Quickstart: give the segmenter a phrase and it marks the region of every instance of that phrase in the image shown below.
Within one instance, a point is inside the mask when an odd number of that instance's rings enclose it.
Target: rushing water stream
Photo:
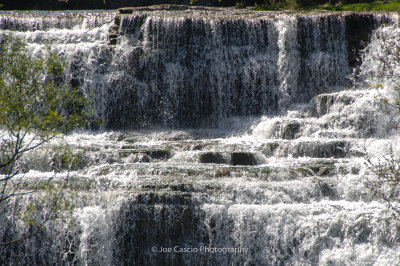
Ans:
[[[49,47],[68,61],[67,82],[79,87],[92,101],[97,116],[106,123],[100,131],[79,131],[55,140],[48,145],[27,155],[19,166],[26,179],[32,182],[52,176],[55,169],[53,158],[67,142],[79,159],[70,175],[69,197],[76,207],[72,213],[73,223],[59,221],[52,223],[38,235],[18,244],[0,248],[0,261],[6,264],[78,265],[400,265],[400,227],[385,205],[363,185],[373,175],[364,163],[364,154],[377,158],[389,153],[391,146],[394,153],[400,153],[400,137],[393,127],[399,119],[394,110],[387,110],[376,100],[377,90],[368,86],[374,82],[384,83],[380,93],[390,97],[395,86],[393,82],[378,79],[382,69],[373,55],[382,51],[384,44],[376,32],[391,31],[384,43],[399,43],[398,16],[394,14],[286,13],[201,9],[137,11],[115,17],[118,12],[0,12],[0,34],[10,34],[25,40],[31,53],[39,55]],[[25,226],[12,220],[9,210],[3,208],[0,220],[0,239],[7,240],[19,235]],[[113,32],[118,36],[113,45],[109,39]],[[23,198],[13,203],[22,204],[33,199]],[[55,179],[64,179],[67,174],[61,171]]]

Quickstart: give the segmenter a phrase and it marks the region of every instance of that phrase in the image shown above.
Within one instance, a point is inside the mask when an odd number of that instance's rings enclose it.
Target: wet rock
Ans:
[[[324,115],[328,113],[329,109],[329,107],[333,105],[335,101],[335,97],[331,95],[327,94],[323,94],[314,98],[313,103],[313,107],[315,107],[311,110],[310,115],[313,116],[319,117]]]
[[[201,144],[196,144],[191,148],[194,150],[202,150],[203,149],[203,145]]]
[[[132,155],[128,157],[128,162],[131,163],[139,162],[140,163],[146,163],[151,161],[151,157],[145,153],[139,153],[135,154],[132,154]]]
[[[176,194],[168,193],[151,193],[136,195],[130,200],[123,204],[116,216],[115,231],[120,232],[116,237],[114,249],[124,260],[119,262],[122,264],[126,263],[141,265],[166,265],[165,261],[173,261],[172,264],[181,265],[186,265],[187,257],[183,257],[183,253],[178,253],[174,254],[173,260],[169,260],[168,253],[162,254],[155,259],[152,256],[152,252],[143,252],[143,250],[151,250],[152,247],[169,247],[172,243],[178,247],[184,247],[186,243],[208,243],[207,235],[199,234],[199,226],[205,218],[204,212],[194,203],[190,193],[180,193]]]
[[[358,166],[351,166],[350,171],[350,173],[354,175],[358,175],[360,171],[360,167]]]
[[[285,124],[282,130],[282,138],[285,139],[294,139],[296,138],[296,134],[300,131],[300,128],[301,126],[299,122],[290,122],[292,123]]]
[[[366,45],[369,41],[373,30],[377,28],[379,24],[373,14],[365,14],[353,13],[345,17],[346,35],[348,43],[347,47],[348,53],[348,58],[349,66],[353,68],[358,66],[361,62],[362,51]]]
[[[148,150],[142,151],[144,150],[137,150],[123,149],[118,151],[119,155],[121,158],[125,158],[131,155],[138,154],[145,154],[151,158],[151,159],[162,160],[169,160],[167,159],[171,158],[171,152],[168,150]]]
[[[150,151],[146,151],[144,152],[152,158],[152,159],[167,160],[170,158],[171,158],[171,152],[168,150],[154,150]]]
[[[123,145],[122,144],[121,149],[125,149],[132,150],[137,148],[137,146],[132,144],[125,144],[127,145]]]
[[[187,184],[175,183],[176,184],[171,184],[170,183],[169,188],[171,191],[184,192],[192,192],[194,189],[192,185],[191,184]]]
[[[338,198],[338,193],[335,187],[331,184],[324,182],[321,181],[317,183],[318,189],[321,195],[321,196],[326,197],[332,200],[334,200]]]
[[[203,163],[212,163],[221,164],[226,163],[226,161],[222,155],[221,153],[215,152],[207,152],[200,155],[200,162]]]
[[[311,111],[310,112],[310,116],[319,117],[329,113],[330,112],[333,105],[337,105],[337,111],[339,111],[345,106],[350,104],[354,102],[356,98],[355,99],[356,96],[333,93],[334,94],[322,94],[314,98],[312,102],[313,107]]]
[[[301,165],[304,167],[311,170],[313,174],[313,175],[322,176],[320,177],[327,176],[331,176],[336,173],[335,161],[331,160],[333,161],[321,161],[313,163],[303,164]]]
[[[279,138],[291,140],[296,138],[297,133],[299,133],[301,125],[300,122],[296,121],[284,121],[286,122],[277,123],[276,126],[275,130],[274,137]]]
[[[111,25],[109,30],[110,34],[112,32],[118,33],[119,27],[120,26],[116,24],[112,24],[114,25]]]
[[[117,43],[117,39],[115,38],[110,38],[108,44],[111,45],[116,45]]]
[[[124,158],[128,157],[132,154],[140,153],[139,152],[139,151],[127,149],[122,150],[118,151],[118,153],[119,157]]]
[[[279,144],[275,142],[271,143],[268,143],[264,145],[262,152],[265,156],[274,156],[275,151],[276,151],[279,146]]]
[[[188,140],[193,138],[189,132],[175,132],[177,133],[173,133],[166,137],[165,139],[169,141],[173,141]]]
[[[294,147],[293,152],[288,151],[295,157],[301,157],[324,158],[342,158],[346,157],[346,156],[349,151],[349,143],[342,141],[333,141],[331,142],[316,143],[314,142],[305,142],[299,143]]]
[[[129,135],[130,134],[124,133],[115,133],[111,135],[110,135],[108,139],[111,141],[122,141],[126,139]]]
[[[257,163],[257,161],[255,157],[252,153],[248,152],[233,152],[231,155],[231,164],[234,165],[256,165]]]
[[[137,138],[133,137],[129,138],[126,138],[124,141],[128,143],[135,143],[139,141]]]
[[[121,16],[119,15],[117,15],[114,20],[115,25],[119,27],[121,23]]]
[[[163,5],[157,5],[141,7],[131,8],[122,8],[118,9],[119,13],[122,14],[131,14],[135,11],[150,11],[169,10],[185,10],[189,9],[189,6],[185,5],[178,5],[170,4],[167,4]]]
[[[227,3],[231,1],[226,1],[222,4],[221,1],[213,0],[199,0],[194,3],[198,6],[188,5],[190,1],[186,0],[175,0],[171,2],[173,3],[167,4],[162,3],[158,5],[157,1],[150,2],[154,5],[149,5],[149,3],[145,1],[134,1],[130,1],[129,7],[118,8],[119,14],[131,14],[138,11],[147,12],[157,11],[164,10],[168,11],[191,10],[219,10],[210,6],[217,6],[226,5],[231,6],[235,4],[235,2]]]
[[[300,157],[323,158],[344,158],[349,155],[355,155],[350,149],[350,143],[345,141],[333,140],[335,141],[304,141],[296,143],[288,142],[283,142],[275,149],[273,154],[271,154],[270,148],[264,148],[262,151],[265,156],[274,156],[283,157],[292,156],[295,158]]]

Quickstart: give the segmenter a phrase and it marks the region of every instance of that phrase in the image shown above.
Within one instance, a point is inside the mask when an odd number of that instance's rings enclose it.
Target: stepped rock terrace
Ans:
[[[67,61],[65,82],[77,87],[91,100],[97,117],[106,122],[101,130],[82,130],[59,138],[24,157],[19,166],[27,189],[35,188],[56,173],[55,181],[60,182],[70,175],[66,190],[68,197],[75,206],[72,213],[73,223],[57,220],[37,235],[13,246],[0,248],[0,261],[10,264],[190,265],[399,265],[400,241],[399,225],[382,201],[365,186],[365,181],[375,178],[363,159],[366,155],[375,159],[392,152],[399,154],[399,136],[395,126],[400,121],[396,110],[385,109],[383,103],[376,100],[377,91],[369,86],[383,70],[374,58],[374,52],[383,45],[379,32],[391,31],[384,43],[399,42],[398,15],[394,13],[344,13],[322,12],[310,13],[241,11],[226,9],[167,6],[121,9],[117,12],[0,12],[0,35],[9,34],[25,41],[31,54],[39,55],[49,46]],[[26,228],[22,224],[13,222],[11,208],[0,209],[0,241],[6,241],[23,234]],[[61,160],[66,142],[78,159],[69,172]],[[40,194],[14,201],[15,206],[26,206],[34,201],[40,202]],[[394,91],[393,83],[382,80],[382,96]],[[222,249],[226,252],[192,252],[201,247]],[[176,248],[191,248],[191,252],[164,251]],[[227,252],[228,249],[240,248],[241,252]]]

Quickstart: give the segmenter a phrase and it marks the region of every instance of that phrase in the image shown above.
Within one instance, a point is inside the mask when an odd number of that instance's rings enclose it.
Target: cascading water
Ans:
[[[277,17],[260,17],[255,14],[240,15],[235,13],[203,12],[198,13],[170,12],[140,13],[121,17],[120,28],[121,38],[116,48],[117,60],[113,61],[117,68],[116,72],[125,74],[112,77],[111,83],[116,95],[108,96],[110,114],[106,119],[111,127],[126,127],[130,125],[138,127],[155,125],[181,127],[215,126],[220,121],[232,116],[257,115],[284,110],[290,103],[308,101],[319,92],[348,84],[346,78],[348,73],[343,19],[326,16],[307,16],[299,18],[293,16],[281,15]],[[305,79],[303,73],[313,74],[313,79]]]
[[[373,175],[363,163],[365,151],[374,158],[384,155],[391,145],[394,153],[398,153],[399,136],[393,126],[400,120],[394,111],[386,112],[375,98],[377,92],[362,81],[384,83],[383,94],[390,96],[396,82],[374,80],[382,70],[373,58],[383,44],[398,43],[397,15],[393,14],[283,13],[203,9],[135,11],[115,17],[117,12],[0,12],[1,34],[11,34],[26,41],[28,49],[34,54],[42,53],[47,46],[61,54],[68,62],[67,82],[79,87],[92,99],[96,115],[106,121],[102,132],[82,131],[63,137],[79,156],[79,162],[71,173],[67,194],[76,207],[70,216],[71,224],[60,220],[50,224],[43,231],[21,243],[0,248],[0,260],[7,264],[170,265],[399,265],[400,241],[399,223],[391,215],[384,204],[364,186],[364,180]],[[26,179],[33,183],[52,175],[53,167],[48,165],[63,144],[60,138],[48,145],[27,155],[19,165]],[[6,242],[26,231],[26,226],[12,219],[11,208],[3,207],[0,218],[0,239]],[[112,28],[118,29],[116,45],[109,45],[108,35]],[[12,204],[23,206],[41,195],[17,199]],[[379,34],[390,30],[391,34],[383,40]],[[356,34],[354,30],[360,25],[368,25]],[[62,180],[67,173],[56,174],[56,179]],[[359,81],[349,77],[353,71]],[[365,54],[360,53],[365,44]]]

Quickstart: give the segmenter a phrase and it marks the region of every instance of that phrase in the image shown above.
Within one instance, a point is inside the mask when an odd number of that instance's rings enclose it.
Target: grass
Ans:
[[[344,4],[332,5],[327,4],[318,6],[301,7],[297,4],[295,0],[288,0],[272,5],[268,5],[256,6],[254,10],[259,11],[267,11],[290,10],[317,10],[340,11],[400,11],[400,0],[396,0],[388,2],[378,1],[367,3]]]
[[[367,3],[347,4],[343,5],[331,6],[322,7],[322,9],[333,11],[400,11],[400,0],[394,0],[396,1],[386,2],[377,2]]]

